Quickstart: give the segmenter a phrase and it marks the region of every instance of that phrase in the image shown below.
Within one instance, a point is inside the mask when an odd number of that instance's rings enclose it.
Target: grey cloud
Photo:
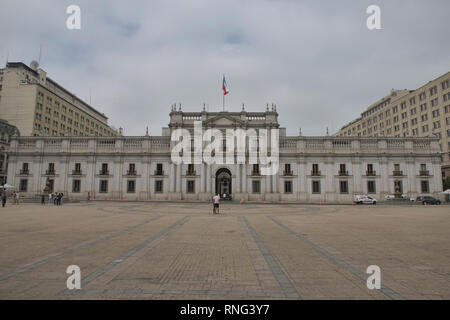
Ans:
[[[211,110],[220,110],[222,101],[221,88],[222,73],[226,75],[232,92],[227,98],[228,111],[239,110],[243,102],[249,111],[264,110],[266,102],[277,102],[281,125],[288,128],[288,134],[297,134],[299,126],[305,135],[323,135],[327,126],[333,132],[360,114],[364,108],[388,93],[390,89],[415,88],[449,70],[448,15],[450,2],[444,0],[430,1],[376,1],[382,11],[382,30],[370,31],[366,28],[366,8],[375,1],[207,1],[78,1],[82,11],[82,31],[68,31],[65,27],[65,8],[73,1],[40,1],[38,5],[33,2],[5,0],[0,13],[0,60],[10,50],[10,60],[22,60],[27,63],[36,58],[41,43],[44,47],[42,66],[52,78],[87,100],[91,88],[93,105],[109,116],[111,124],[124,127],[127,135],[143,135],[148,124],[152,134],[160,134],[160,128],[166,125],[171,104],[181,102],[184,110],[198,111],[205,101]]]

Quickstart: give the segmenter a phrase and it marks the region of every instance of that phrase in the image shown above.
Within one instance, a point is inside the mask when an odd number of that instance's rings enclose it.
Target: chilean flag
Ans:
[[[225,81],[225,76],[223,76],[223,85],[222,83],[223,94],[226,95],[230,92],[227,88],[226,79]]]

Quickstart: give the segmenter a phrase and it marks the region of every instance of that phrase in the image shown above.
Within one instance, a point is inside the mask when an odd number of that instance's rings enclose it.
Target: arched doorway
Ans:
[[[225,168],[220,168],[216,173],[216,189],[215,194],[219,194],[221,198],[230,199],[231,199],[232,189],[232,175],[229,169]]]

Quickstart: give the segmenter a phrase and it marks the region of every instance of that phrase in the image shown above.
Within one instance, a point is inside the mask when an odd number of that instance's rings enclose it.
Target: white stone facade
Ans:
[[[284,129],[280,128],[280,169],[276,175],[266,176],[254,172],[253,164],[195,164],[191,167],[187,164],[176,165],[171,160],[171,149],[174,145],[170,138],[170,132],[177,128],[192,129],[194,120],[202,120],[204,128],[279,128],[276,110],[259,113],[242,112],[188,113],[172,110],[169,128],[163,129],[164,136],[122,137],[13,137],[9,155],[8,182],[21,188],[21,194],[28,196],[42,195],[47,179],[53,180],[53,191],[62,192],[70,198],[85,199],[89,196],[93,199],[154,200],[210,200],[214,193],[226,190],[233,200],[256,201],[274,201],[316,203],[350,203],[354,194],[370,194],[382,202],[386,194],[393,194],[396,181],[401,181],[402,193],[412,197],[424,194],[436,196],[442,191],[441,160],[439,144],[437,138],[324,137],[285,136]],[[216,178],[217,172],[223,174]]]

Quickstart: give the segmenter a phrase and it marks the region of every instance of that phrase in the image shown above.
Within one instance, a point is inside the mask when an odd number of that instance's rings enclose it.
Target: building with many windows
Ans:
[[[442,173],[443,177],[450,177],[450,71],[414,90],[393,90],[388,96],[384,97],[368,107],[359,117],[342,127],[335,135],[342,137],[358,136],[379,137],[435,137],[439,138],[439,146],[442,153]]]
[[[0,185],[4,185],[7,181],[8,161],[8,154],[10,142],[12,136],[18,136],[19,132],[17,128],[6,121],[0,118]]]
[[[437,196],[442,189],[441,162],[439,139],[435,137],[364,137],[360,136],[334,137],[330,136],[320,137],[286,136],[286,130],[278,125],[278,114],[275,106],[263,112],[246,112],[243,107],[242,112],[183,112],[172,107],[169,126],[164,128],[161,136],[119,137],[12,137],[7,181],[19,187],[21,194],[31,197],[41,195],[47,183],[52,191],[62,192],[71,198],[86,199],[163,200],[210,200],[213,194],[219,194],[226,198],[249,201],[340,202],[351,203],[354,194],[369,194],[382,201],[386,195],[398,192],[413,197],[423,194]],[[240,154],[244,159],[244,163],[225,161],[221,163],[177,163],[173,161],[172,153],[175,141],[171,139],[174,130],[183,129],[193,133],[195,121],[200,121],[202,130],[213,129],[223,132],[227,129],[257,130],[279,129],[279,168],[275,175],[263,175],[264,164],[251,162],[247,143],[243,152],[225,141],[218,140],[220,146],[210,152],[228,151],[235,160]],[[203,141],[203,157],[207,142]],[[268,149],[273,154],[275,149]]]
[[[20,62],[8,62],[5,68],[0,69],[0,116],[19,129],[22,135],[27,136],[117,136],[117,130],[109,126],[107,117],[47,76],[46,72],[38,66],[37,62],[33,62],[31,68]]]

